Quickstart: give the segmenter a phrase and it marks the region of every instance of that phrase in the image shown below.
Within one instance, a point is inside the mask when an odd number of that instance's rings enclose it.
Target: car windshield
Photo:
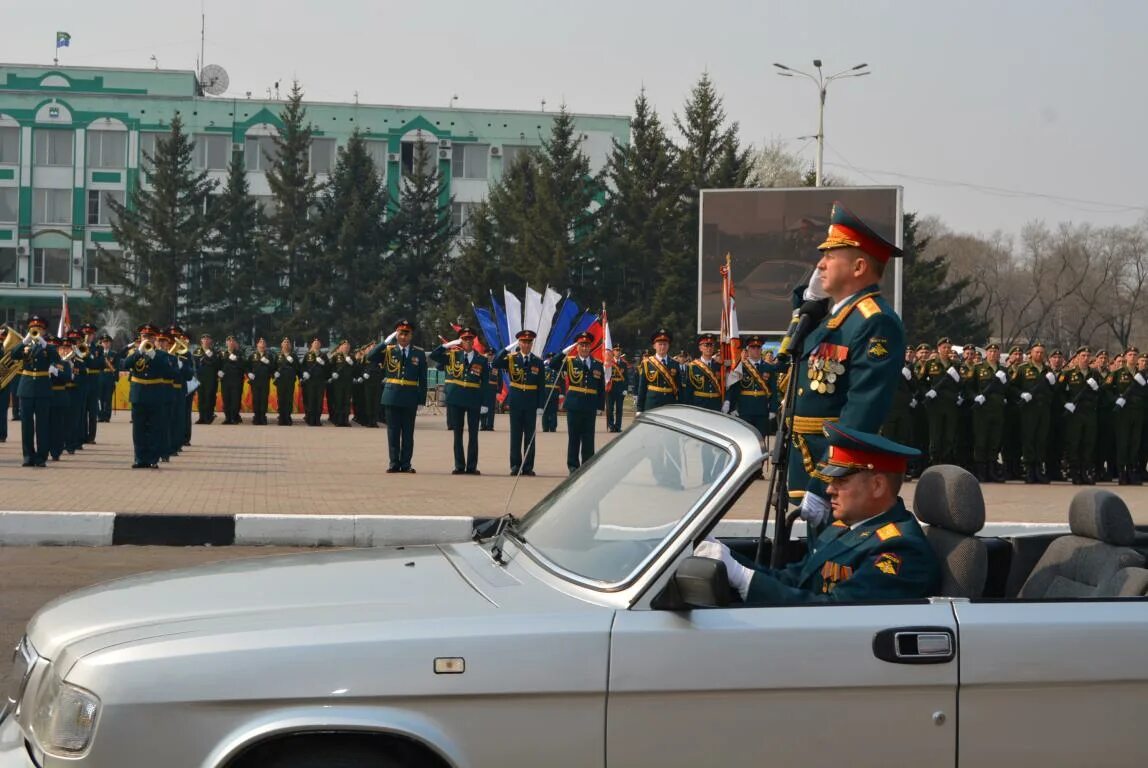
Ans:
[[[639,423],[613,441],[585,466],[526,514],[516,530],[534,551],[555,566],[578,577],[607,586],[623,583],[650,558],[683,518],[707,496],[732,463],[730,449],[657,424]]]

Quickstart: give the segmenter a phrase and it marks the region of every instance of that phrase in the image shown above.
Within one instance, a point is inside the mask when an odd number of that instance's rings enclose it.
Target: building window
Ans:
[[[122,253],[117,250],[101,250],[97,248],[90,248],[86,251],[85,268],[85,286],[113,285],[108,266],[108,262],[122,258]]]
[[[520,155],[534,151],[535,148],[527,145],[503,145],[502,148],[503,165],[502,166],[504,170],[512,166]]]
[[[455,143],[453,147],[452,164],[452,175],[456,178],[486,179],[488,175],[488,165],[489,145],[483,144]]]
[[[147,158],[154,158],[159,148],[159,141],[167,138],[168,134],[164,132],[140,132],[139,136],[140,156],[140,166],[149,170],[153,165]]]
[[[247,137],[245,144],[245,166],[247,171],[254,172],[265,172],[271,169],[278,156],[278,148],[275,142],[275,137],[268,136]]]
[[[367,154],[372,158],[377,172],[381,179],[385,179],[388,160],[388,142],[384,140],[365,140],[364,144]]]
[[[127,133],[122,131],[102,131],[90,130],[87,134],[87,165],[92,168],[125,168],[127,151]]]
[[[310,150],[310,173],[325,173],[329,174],[334,165],[335,151],[335,140],[330,138],[313,139]]]
[[[14,223],[18,222],[19,199],[19,190],[15,187],[7,187],[5,188],[0,188],[0,222],[5,223]]]
[[[202,170],[222,170],[227,168],[229,160],[230,137],[225,135],[197,134],[194,138],[193,163],[195,168]]]
[[[35,189],[33,193],[33,224],[54,224],[67,225],[72,223],[72,191],[68,189]]]
[[[19,135],[20,131],[19,127],[13,126],[0,126],[0,164],[19,164],[20,160],[19,155]]]
[[[0,248],[0,283],[7,284],[16,284],[18,273],[18,256],[15,248]]]
[[[32,263],[32,285],[69,285],[71,281],[71,255],[69,249],[44,248],[34,248]]]
[[[452,225],[456,228],[461,238],[469,238],[473,237],[473,228],[472,217],[481,203],[465,202],[452,202],[451,208]]]
[[[73,131],[67,130],[36,129],[34,134],[35,166],[71,166],[73,162]]]
[[[271,195],[251,195],[252,198],[262,211],[263,215],[269,218],[274,216],[276,212],[276,198]]]
[[[404,142],[401,146],[401,158],[402,173],[404,177],[412,175],[419,144],[412,142]],[[422,143],[423,153],[419,159],[422,165],[424,173],[434,174],[437,164],[435,160],[437,144]]]
[[[88,190],[87,197],[87,224],[91,226],[110,226],[115,215],[109,200],[114,200],[123,205],[125,198],[125,193],[121,190]]]

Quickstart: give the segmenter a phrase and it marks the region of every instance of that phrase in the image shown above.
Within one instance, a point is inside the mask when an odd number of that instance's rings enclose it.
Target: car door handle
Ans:
[[[955,658],[956,647],[955,634],[949,627],[905,627],[882,630],[875,635],[873,641],[873,653],[877,658],[890,663],[907,664],[930,664],[947,663]]]

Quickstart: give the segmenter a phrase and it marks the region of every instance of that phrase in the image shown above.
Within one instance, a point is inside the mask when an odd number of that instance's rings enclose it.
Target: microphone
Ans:
[[[828,313],[828,299],[811,299],[804,302],[794,314],[790,329],[782,343],[780,352],[796,356],[801,355],[801,348],[805,339]]]

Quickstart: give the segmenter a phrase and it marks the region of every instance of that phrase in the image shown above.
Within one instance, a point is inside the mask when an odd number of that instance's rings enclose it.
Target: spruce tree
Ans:
[[[483,203],[471,212],[468,222],[466,235],[459,237],[458,255],[448,261],[449,276],[444,282],[443,315],[446,322],[457,322],[464,325],[474,324],[472,302],[485,296],[486,292],[505,283],[497,237],[495,219],[489,203]],[[428,344],[434,337],[435,329],[426,329],[422,336]]]
[[[373,300],[378,296],[383,269],[383,258],[391,238],[390,228],[387,222],[388,195],[384,184],[357,128],[344,147],[340,148],[336,164],[327,186],[319,200],[317,219],[326,286],[331,300],[329,306],[316,311],[316,320],[321,326],[334,329],[339,336],[365,340],[374,337],[387,319],[385,306]]]
[[[184,319],[189,268],[199,262],[210,229],[204,206],[215,184],[205,173],[193,170],[193,140],[185,132],[178,112],[173,119],[168,135],[157,140],[155,157],[145,156],[144,175],[146,182],[133,191],[129,206],[109,199],[113,215],[111,228],[114,239],[122,249],[122,257],[100,247],[100,269],[109,276],[108,283],[117,287],[104,289],[103,295],[112,308],[126,311],[133,322],[148,321],[166,323]]]
[[[925,254],[931,238],[917,236],[918,223],[916,213],[905,213],[903,220],[903,240],[904,262],[902,300],[903,318],[908,342],[914,344],[922,342],[933,344],[941,337],[948,336],[959,342],[981,342],[989,333],[989,326],[976,311],[981,300],[978,296],[962,302],[961,296],[965,295],[970,283],[968,278],[950,280],[948,276],[949,265],[945,255],[929,256]]]
[[[544,141],[538,160],[540,185],[535,210],[538,215],[535,223],[540,227],[539,251],[533,258],[543,261],[550,273],[560,273],[565,269],[569,284],[578,287],[580,292],[596,293],[600,283],[597,278],[598,266],[594,258],[592,237],[595,219],[590,207],[600,189],[600,180],[591,173],[589,160],[582,148],[581,134],[577,130],[573,117],[563,104],[553,122],[549,138]],[[558,285],[558,280],[547,281]]]
[[[413,320],[427,337],[444,328],[450,318],[445,314],[443,304],[445,282],[449,277],[447,271],[448,259],[457,231],[451,220],[451,202],[443,175],[438,172],[437,163],[425,141],[420,137],[414,146],[414,159],[410,173],[402,180],[400,201],[391,204],[391,217],[393,221],[393,246],[385,261],[384,280],[377,298],[393,320],[401,316]]]
[[[276,156],[267,175],[275,206],[268,219],[263,265],[268,271],[259,278],[269,290],[274,322],[286,332],[300,337],[325,336],[329,329],[322,326],[320,318],[330,311],[329,284],[319,257],[316,227],[312,215],[318,199],[319,185],[308,167],[313,128],[306,120],[302,89],[296,80],[280,116],[282,127],[275,138]]]
[[[256,200],[250,195],[248,182],[242,157],[236,154],[229,165],[227,182],[221,194],[212,198],[208,209],[213,225],[197,283],[199,298],[190,303],[188,319],[194,329],[211,334],[220,339],[231,333],[263,335],[276,333],[279,329],[268,327],[263,317],[261,302],[265,297],[259,237],[262,225],[261,211]]]

